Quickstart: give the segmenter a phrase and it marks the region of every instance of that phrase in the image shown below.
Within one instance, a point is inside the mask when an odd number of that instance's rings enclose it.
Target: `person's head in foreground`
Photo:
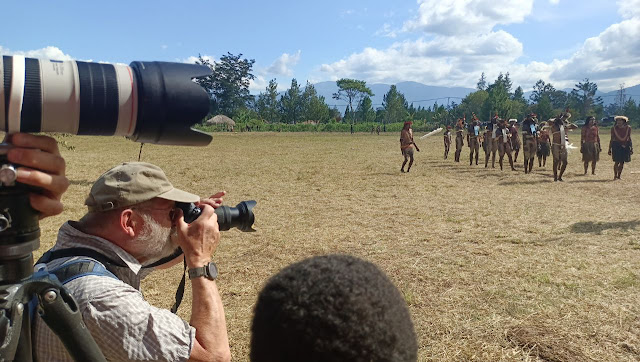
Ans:
[[[259,295],[253,319],[250,357],[253,362],[275,361],[417,361],[417,341],[408,309],[402,295],[384,273],[374,264],[352,256],[344,255],[327,255],[313,257],[285,267],[268,281]]]

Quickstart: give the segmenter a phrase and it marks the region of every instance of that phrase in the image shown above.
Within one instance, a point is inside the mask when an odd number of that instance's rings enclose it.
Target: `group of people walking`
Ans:
[[[489,122],[483,125],[475,114],[472,114],[471,122],[467,124],[465,116],[458,119],[454,127],[448,126],[444,134],[444,158],[447,159],[452,142],[455,142],[454,162],[460,162],[465,139],[469,150],[469,165],[478,165],[480,148],[484,151],[485,168],[489,167],[489,160],[495,169],[496,154],[501,171],[504,167],[504,160],[506,155],[511,170],[516,171],[514,166],[522,149],[525,175],[532,172],[534,160],[537,156],[539,167],[545,167],[547,157],[552,156],[554,181],[562,181],[568,164],[568,150],[576,147],[569,143],[567,132],[580,128],[567,120],[572,116],[568,108],[556,117],[546,121],[538,121],[536,114],[531,113],[526,116],[519,131],[517,119],[500,118],[497,113]],[[611,138],[607,153],[612,156],[614,163],[614,180],[619,179],[625,162],[629,162],[633,150],[631,138],[631,130],[626,116],[616,116],[614,125],[611,129]],[[596,165],[599,160],[599,155],[602,150],[599,134],[599,129],[595,117],[589,116],[582,127],[581,131],[580,150],[586,176],[591,164],[591,173],[595,175]],[[413,164],[413,149],[419,150],[413,139],[410,122],[406,122],[401,133],[401,150],[404,157],[401,172],[405,172],[405,166],[408,162],[407,173]]]

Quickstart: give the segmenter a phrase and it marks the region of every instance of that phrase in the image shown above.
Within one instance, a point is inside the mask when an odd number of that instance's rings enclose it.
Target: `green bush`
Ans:
[[[262,120],[252,119],[245,122],[237,122],[234,128],[234,132],[243,132],[247,131],[247,125],[252,132],[344,132],[348,133],[351,132],[351,125],[347,123],[339,123],[335,122],[316,124],[297,124],[275,123],[266,123]],[[399,133],[404,125],[401,121],[384,125],[379,123],[358,123],[353,125],[353,131],[359,133],[371,133],[371,131],[376,131],[376,127],[380,126],[380,132],[390,132]],[[195,127],[205,132],[220,132],[227,131],[228,127],[224,125],[206,125],[200,124]],[[414,123],[412,127],[415,132],[429,132],[437,128],[439,125],[428,123],[423,123],[421,120],[420,124]]]

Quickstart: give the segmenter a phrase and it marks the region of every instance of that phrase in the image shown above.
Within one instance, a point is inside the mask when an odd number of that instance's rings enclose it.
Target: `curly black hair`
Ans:
[[[327,255],[310,258],[286,267],[268,281],[259,295],[253,318],[250,357],[253,362],[275,361],[417,361],[417,343],[413,325],[407,306],[401,294],[384,273],[375,264],[349,255]]]

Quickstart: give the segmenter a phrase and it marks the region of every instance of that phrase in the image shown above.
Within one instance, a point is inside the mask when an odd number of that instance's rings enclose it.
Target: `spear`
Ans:
[[[441,127],[435,130],[428,133],[420,137],[420,139],[424,139],[425,138],[436,134],[443,130],[443,128]]]

